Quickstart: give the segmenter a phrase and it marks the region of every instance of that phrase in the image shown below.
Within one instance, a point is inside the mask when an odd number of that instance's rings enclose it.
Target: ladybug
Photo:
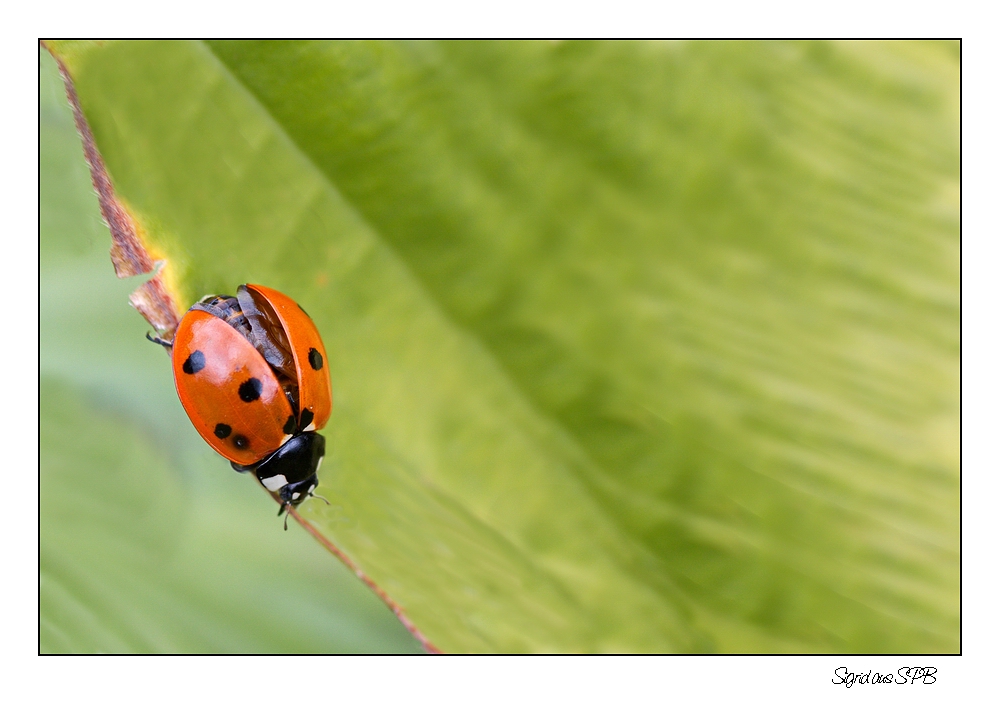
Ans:
[[[236,296],[207,296],[186,311],[171,342],[146,336],[170,351],[175,385],[181,404],[200,435],[239,472],[252,472],[259,482],[281,502],[278,516],[313,495],[318,483],[317,472],[325,453],[325,438],[317,433],[325,426],[332,409],[331,388],[325,348],[316,327],[306,312],[287,295],[261,285],[239,285]]]

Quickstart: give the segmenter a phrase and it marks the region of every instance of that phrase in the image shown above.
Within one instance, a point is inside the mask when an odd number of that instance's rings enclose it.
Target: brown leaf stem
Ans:
[[[53,57],[57,64],[73,114],[76,127],[81,138],[85,159],[89,168],[93,185],[98,197],[102,217],[109,228],[112,239],[110,254],[117,276],[123,278],[154,272],[156,263],[143,244],[136,220],[117,196],[89,125],[85,117],[69,70],[61,59],[43,40],[42,45]],[[160,271],[130,295],[130,303],[155,328],[162,339],[171,340],[180,319],[177,306],[162,281],[162,266]]]
[[[294,507],[288,506],[287,511],[295,520],[323,546],[334,555],[346,566],[384,602],[402,624],[420,643],[426,652],[438,654],[443,653],[440,649],[428,640],[426,636],[412,623],[401,606],[400,606],[353,562],[348,556],[309,522],[300,516]],[[280,500],[272,495],[279,504]]]

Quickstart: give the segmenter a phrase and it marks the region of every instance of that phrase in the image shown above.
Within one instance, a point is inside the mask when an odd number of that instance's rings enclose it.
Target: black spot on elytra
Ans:
[[[252,377],[241,384],[238,391],[240,399],[245,402],[249,403],[259,399],[262,391],[262,382],[256,378]]]
[[[182,366],[183,371],[187,374],[194,374],[202,370],[205,366],[205,355],[199,350],[194,350],[184,362]]]
[[[302,411],[300,419],[300,426],[303,428],[307,428],[314,418],[314,415],[312,411],[308,409]]]
[[[310,365],[314,370],[318,370],[322,369],[324,361],[322,355],[314,348],[310,348],[308,354],[308,358]]]
[[[294,416],[290,415],[285,424],[283,428],[283,432],[287,435],[291,435],[295,432],[297,425]]]
[[[249,446],[249,442],[247,438],[240,434],[235,434],[232,441],[235,447],[239,449],[245,449]]]
[[[232,430],[231,426],[223,423],[220,423],[215,426],[214,432],[215,436],[221,439],[225,439],[227,437],[231,434]]]

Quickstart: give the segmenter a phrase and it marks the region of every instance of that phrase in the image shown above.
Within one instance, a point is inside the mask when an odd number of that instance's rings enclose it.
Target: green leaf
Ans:
[[[115,185],[163,257],[184,303],[252,281],[279,288],[298,300],[317,322],[328,347],[335,405],[320,483],[332,506],[310,501],[301,512],[384,589],[433,643],[447,651],[695,651],[956,652],[959,646],[958,393],[959,354],[958,61],[957,44],[674,43],[147,43],[58,44]]]

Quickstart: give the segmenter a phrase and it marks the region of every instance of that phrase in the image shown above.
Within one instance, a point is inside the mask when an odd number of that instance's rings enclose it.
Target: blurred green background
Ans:
[[[183,305],[250,280],[294,296],[317,321],[329,351],[335,403],[321,485],[332,506],[306,504],[302,512],[382,586],[435,644],[447,651],[958,652],[959,50],[957,43],[552,43],[57,42],[116,187],[168,264]],[[148,328],[126,302],[139,280],[115,280],[103,227],[53,60],[41,53],[41,650],[48,652],[417,651],[417,645],[382,604],[296,526],[284,534],[266,495],[204,446],[177,403],[165,355],[142,338]]]

